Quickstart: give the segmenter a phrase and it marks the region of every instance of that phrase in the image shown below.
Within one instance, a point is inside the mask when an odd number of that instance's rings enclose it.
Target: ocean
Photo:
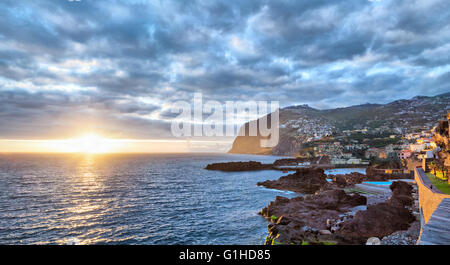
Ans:
[[[257,213],[278,195],[288,197],[299,196],[291,192],[266,189],[255,184],[260,181],[278,178],[284,174],[279,171],[231,172],[208,171],[203,168],[209,163],[235,161],[247,161],[251,160],[269,163],[280,157],[266,156],[216,154],[118,154],[100,155],[66,154],[2,154],[0,158],[0,244],[182,244],[263,244],[267,233],[267,221]]]

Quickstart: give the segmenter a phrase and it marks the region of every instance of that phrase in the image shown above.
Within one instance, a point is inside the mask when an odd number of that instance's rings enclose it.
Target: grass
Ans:
[[[437,177],[430,173],[426,173],[426,174],[430,180],[433,186],[433,188],[436,188],[445,194],[450,195],[450,185],[446,182],[439,179]]]

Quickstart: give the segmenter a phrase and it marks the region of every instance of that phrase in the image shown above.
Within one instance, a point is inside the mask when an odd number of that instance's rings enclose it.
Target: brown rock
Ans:
[[[208,164],[205,169],[210,170],[226,171],[230,172],[237,171],[250,171],[271,169],[273,164],[263,164],[259,162],[253,161],[249,161],[247,162],[234,162],[218,163]]]
[[[381,238],[391,234],[399,230],[406,230],[415,219],[410,210],[404,207],[404,206],[412,204],[412,197],[411,195],[412,187],[408,184],[404,182],[394,182],[390,187],[392,191],[392,196],[388,201],[373,205],[368,206],[367,210],[357,212],[353,219],[344,222],[341,227],[337,232],[341,236],[353,241],[361,243],[365,242],[370,237],[377,237]]]
[[[353,173],[342,175],[335,175],[333,178],[333,182],[335,182],[339,187],[343,187],[350,186],[356,184],[361,183],[367,179],[367,176],[363,174],[355,172],[351,172]]]
[[[397,204],[400,206],[411,206],[414,200],[412,196],[412,191],[413,189],[411,185],[405,182],[399,181],[394,181],[390,186],[391,191],[392,189],[392,195],[388,202],[392,204]]]
[[[324,241],[338,242],[338,239],[327,230],[330,220],[336,220],[351,207],[366,203],[366,198],[360,195],[348,195],[342,190],[327,190],[322,193],[289,199],[282,197],[278,197],[266,207],[262,209],[261,214],[269,219],[273,216],[278,217],[276,223],[269,226],[269,234],[267,244],[274,242],[291,244],[289,243],[300,244],[305,241],[314,244],[319,244]],[[329,232],[321,233],[319,230],[326,230]]]
[[[260,182],[256,185],[262,186],[273,189],[288,190],[296,192],[305,193],[314,193],[320,189],[328,185],[328,183],[326,179],[326,175],[322,169],[316,169],[304,168],[302,169],[297,169],[296,173],[281,177],[277,180],[273,181],[268,180],[263,182]]]

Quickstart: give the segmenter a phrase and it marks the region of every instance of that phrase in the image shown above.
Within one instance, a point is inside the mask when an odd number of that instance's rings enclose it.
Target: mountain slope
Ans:
[[[386,104],[367,104],[335,109],[321,110],[315,109],[306,105],[292,106],[280,110],[280,140],[277,146],[273,148],[261,148],[259,144],[260,136],[237,136],[229,153],[269,154],[278,155],[291,155],[295,154],[309,143],[326,138],[332,138],[345,132],[364,129],[371,133],[382,133],[403,134],[421,130],[425,128],[430,128],[450,110],[450,92],[432,97],[417,96],[409,100],[399,100]],[[241,129],[249,127],[247,122]]]

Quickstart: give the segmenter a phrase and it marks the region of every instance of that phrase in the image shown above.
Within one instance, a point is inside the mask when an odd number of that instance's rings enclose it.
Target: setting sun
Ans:
[[[69,140],[69,144],[73,145],[72,150],[77,150],[74,152],[89,153],[104,153],[116,151],[114,149],[119,142],[114,142],[110,139],[103,138],[95,134],[87,134],[77,139]]]
[[[102,153],[117,152],[121,146],[121,142],[113,139],[108,139],[93,133],[87,133],[77,138],[61,140],[46,141],[46,150],[59,152],[82,153],[86,153],[95,154]]]
[[[78,153],[93,154],[116,153],[177,153],[190,151],[207,146],[213,146],[216,148],[222,147],[226,149],[232,144],[228,141],[211,141],[176,139],[141,139],[119,138],[114,138],[91,132],[87,132],[67,139],[0,139],[0,152],[10,153],[26,153],[30,152],[39,153]]]

